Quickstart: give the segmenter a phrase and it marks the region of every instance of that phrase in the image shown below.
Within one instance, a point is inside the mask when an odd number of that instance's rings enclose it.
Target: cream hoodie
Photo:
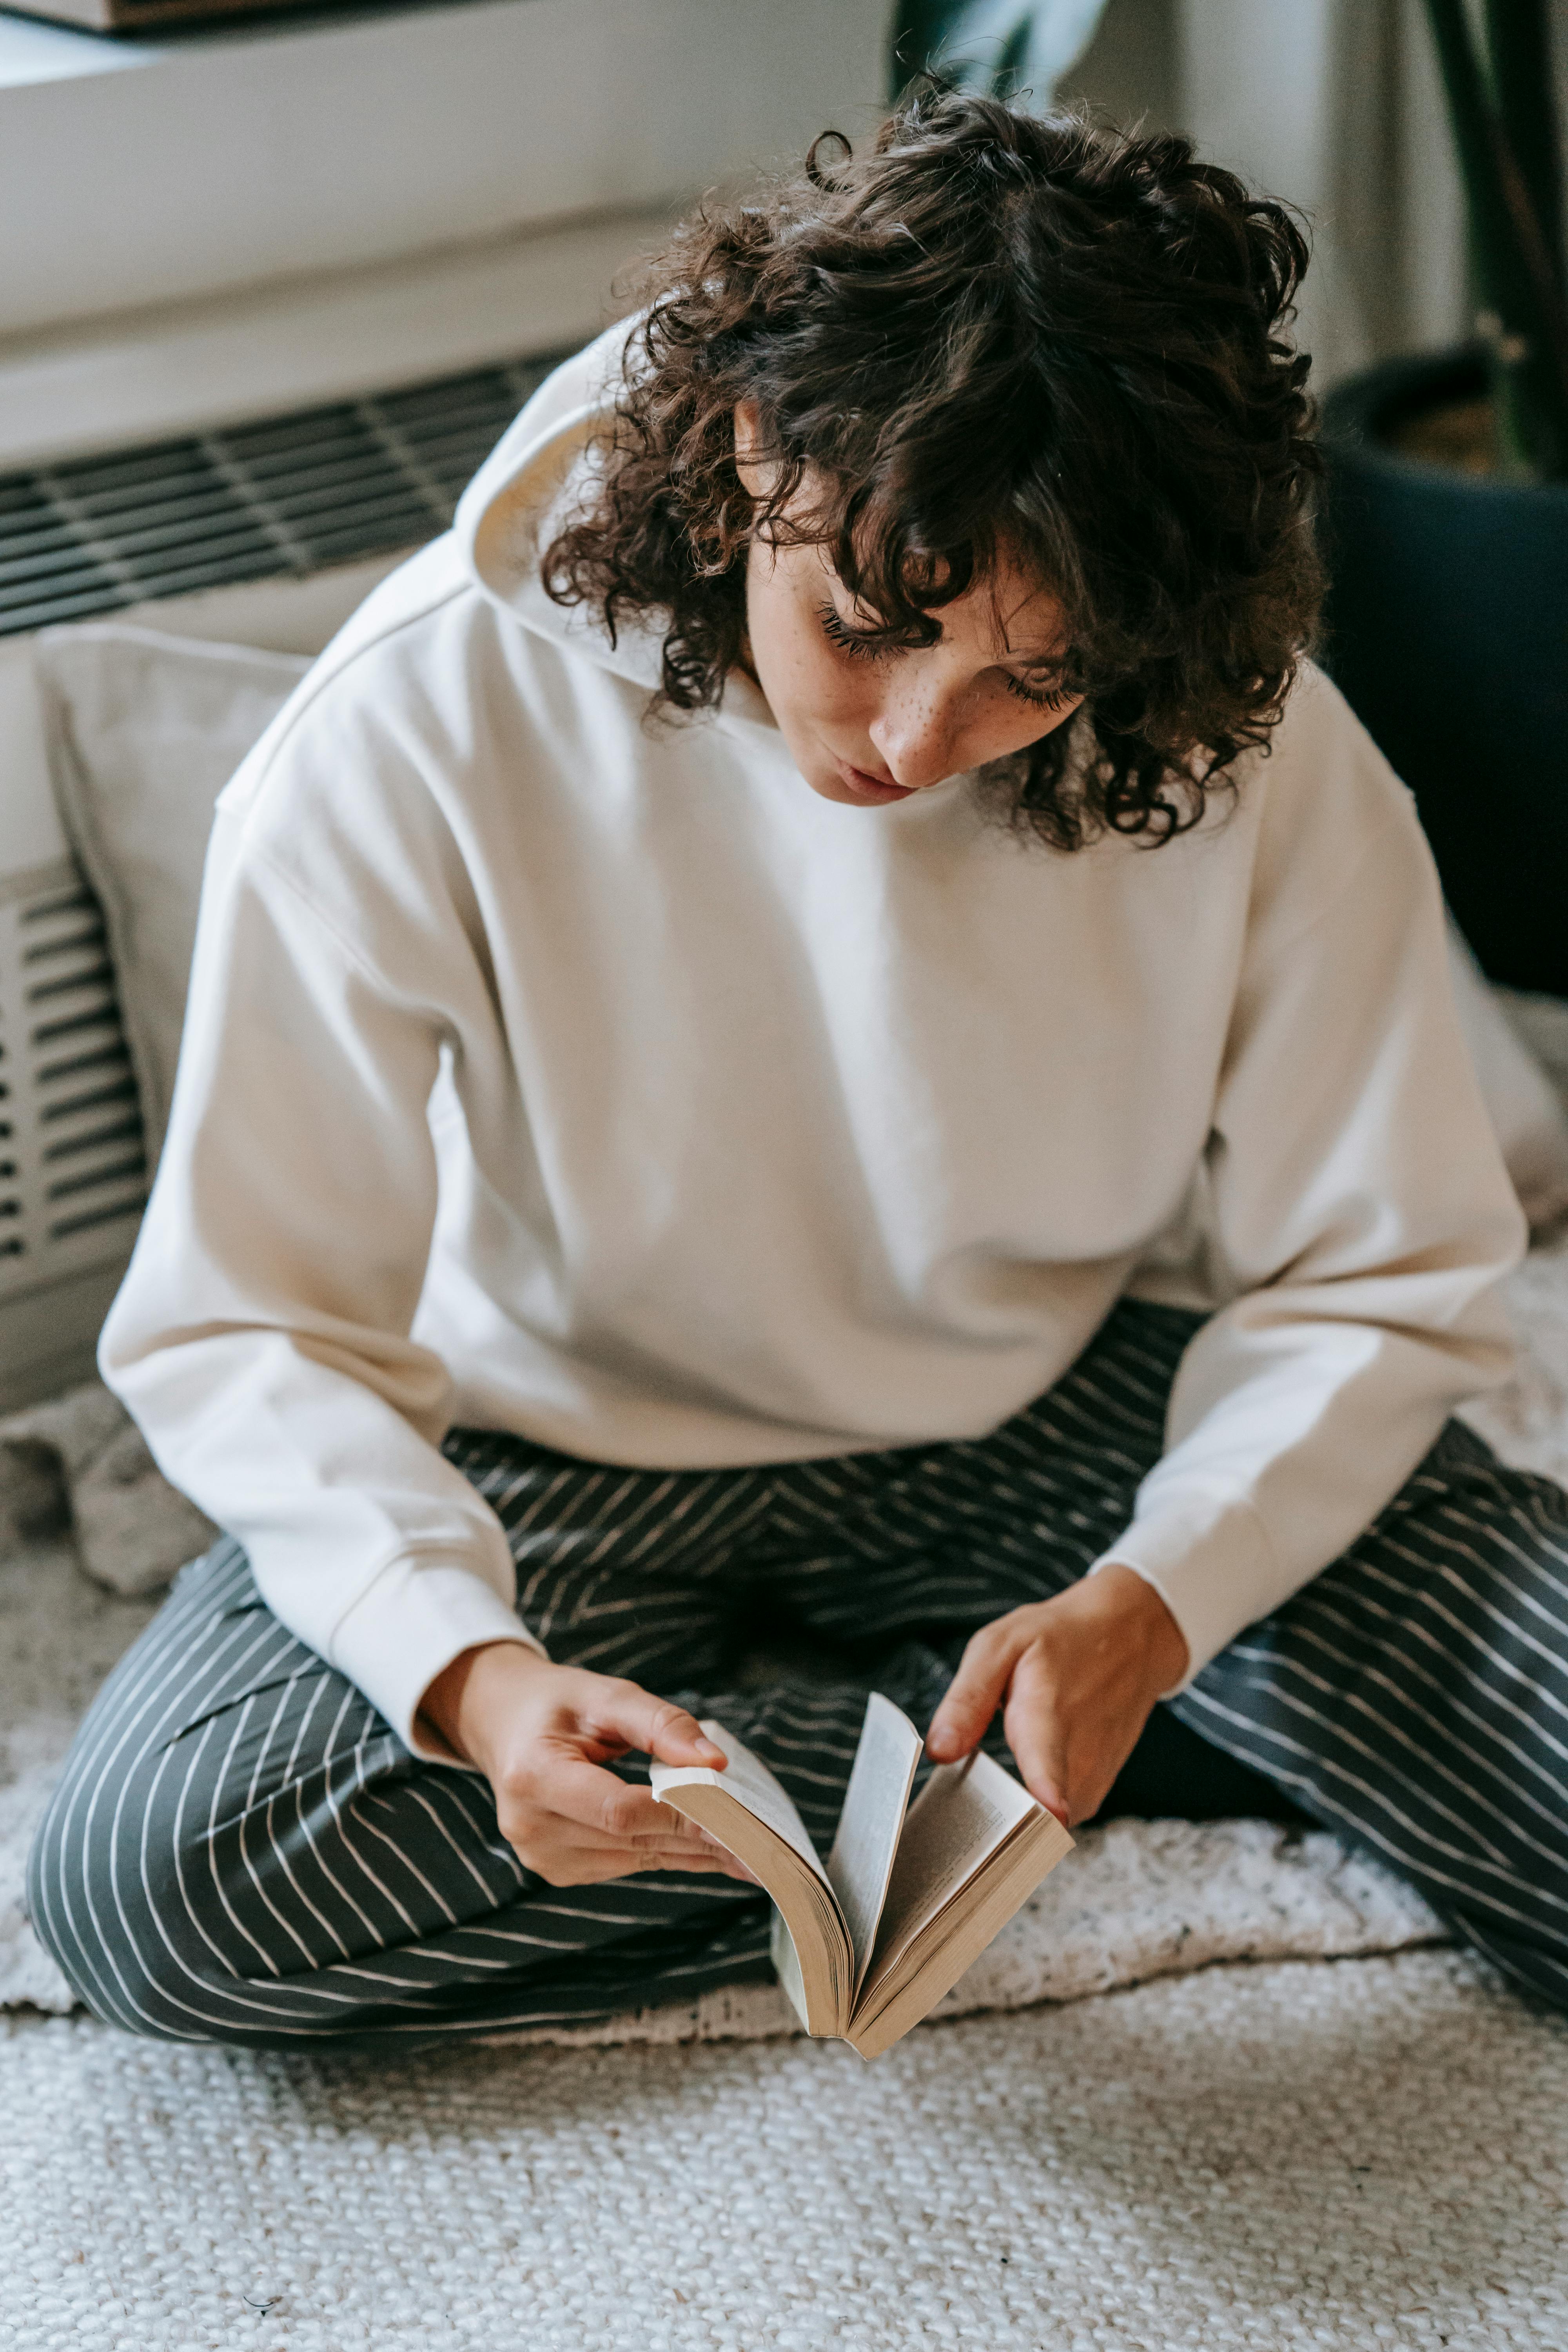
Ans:
[[[472,1643],[524,1638],[500,1525],[437,1447],[454,1422],[514,1431],[591,1460],[683,1467],[779,1461],[988,1433],[1059,1377],[1123,1292],[1218,1308],[1187,1350],[1171,1402],[1167,1448],[1113,1553],[1158,1587],[1189,1641],[1194,1670],[1334,1558],[1398,1488],[1456,1403],[1499,1375],[1508,1357],[1492,1285],[1521,1247],[1521,1224],[1455,1022],[1435,876],[1408,798],[1330,683],[1307,671],[1273,742],[1193,835],[1154,850],[1111,839],[1072,856],[1023,845],[983,818],[963,777],[878,811],[827,803],[801,781],[758,690],[737,677],[716,716],[647,725],[658,633],[605,636],[545,599],[535,569],[540,515],[566,494],[622,331],[552,375],[469,488],[452,530],[382,585],[319,662],[221,797],[209,856],[180,1076],[153,1201],[100,1357],[167,1475],[247,1547],[261,1592],[282,1621],[363,1689],[408,1743],[433,1752],[415,1714],[432,1675]]]

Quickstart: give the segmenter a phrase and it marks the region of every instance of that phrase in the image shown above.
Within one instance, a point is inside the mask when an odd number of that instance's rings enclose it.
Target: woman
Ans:
[[[1494,1287],[1522,1236],[1449,1004],[1437,888],[1407,797],[1303,650],[1317,615],[1306,367],[1279,335],[1306,255],[1290,220],[1173,139],[1130,140],[938,93],[761,203],[698,219],[661,267],[647,310],[546,383],[467,493],[454,530],[377,591],[296,694],[219,803],[169,1143],[101,1360],[167,1472],[226,1530],[112,1677],[84,1727],[33,1858],[33,1918],[88,2003],[135,2031],[278,2044],[474,2032],[683,1996],[761,1965],[766,1906],[722,1853],[650,1800],[643,1759],[715,1760],[695,1718],[714,1715],[773,1766],[820,1841],[830,1839],[868,1688],[901,1701],[944,1759],[996,1739],[1043,1805],[1079,1821],[1104,1804],[1304,1811],[1389,1861],[1521,1980],[1563,1998],[1562,1494],[1503,1469],[1447,1415],[1507,1363]],[[811,1637],[816,1668],[736,1675],[759,1621]]]

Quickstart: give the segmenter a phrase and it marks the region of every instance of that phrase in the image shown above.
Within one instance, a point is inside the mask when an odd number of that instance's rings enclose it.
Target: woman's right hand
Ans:
[[[656,1870],[724,1874],[755,1885],[748,1870],[694,1823],[602,1767],[635,1748],[669,1765],[723,1769],[727,1759],[689,1713],[626,1681],[555,1664],[523,1643],[501,1641],[466,1650],[437,1676],[426,1692],[420,1712],[455,1755],[480,1769],[492,1786],[501,1832],[526,1866],[554,1886],[582,1885]]]

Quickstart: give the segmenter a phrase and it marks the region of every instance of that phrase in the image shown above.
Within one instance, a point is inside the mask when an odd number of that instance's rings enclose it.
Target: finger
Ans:
[[[679,1845],[672,1847],[668,1840],[663,1842],[663,1851],[705,1856],[708,1862],[759,1888],[762,1883],[740,1859],[716,1836],[694,1823],[687,1823],[687,1838]],[[643,1841],[639,1838],[632,1840],[633,1844],[642,1844]],[[672,1865],[661,1864],[661,1867]]]
[[[1027,1637],[1008,1617],[983,1628],[967,1644],[958,1670],[931,1724],[926,1745],[928,1753],[938,1761],[953,1760],[970,1753],[984,1735],[1005,1694],[1015,1663]]]
[[[727,1760],[722,1750],[703,1733],[699,1723],[689,1712],[625,1679],[595,1677],[598,1685],[584,1717],[584,1727],[595,1736],[622,1741],[668,1765],[724,1769]]]
[[[713,1848],[715,1843],[668,1808],[654,1805],[651,1827],[628,1833],[606,1828],[560,1811],[553,1802],[518,1801],[497,1809],[503,1835],[520,1852],[563,1851],[570,1846],[590,1851],[658,1850],[688,1854]]]
[[[500,1805],[500,1827],[514,1844],[594,1846],[675,1846],[685,1853],[697,1853],[713,1840],[670,1804],[658,1804],[647,1788],[629,1788],[610,1772],[575,1759],[566,1768],[558,1763],[544,1786],[510,1789],[510,1801]]]
[[[532,1848],[577,1846],[587,1852],[626,1851],[650,1856],[637,1867],[719,1869],[754,1886],[762,1884],[716,1837],[670,1807],[651,1800],[647,1793],[591,1765],[574,1768],[572,1794],[590,1807],[602,1807],[596,1818],[585,1820],[574,1811],[556,1810],[562,1805],[562,1774],[552,1777],[552,1794],[556,1802],[547,1813],[528,1809],[526,1831],[520,1823],[511,1842]],[[607,1792],[597,1788],[599,1782],[609,1783]]]
[[[650,1848],[640,1844],[627,1849],[634,1855],[632,1869],[749,1875],[738,1860],[720,1847],[667,1847]]]
[[[635,1832],[624,1842],[635,1846],[647,1843],[667,1846],[674,1845],[688,1851],[706,1850],[729,1853],[721,1840],[695,1823],[686,1820],[672,1808],[661,1805],[658,1809],[667,1818],[661,1828],[649,1835]]]
[[[1026,1692],[1016,1689],[1004,1719],[1007,1739],[1025,1786],[1037,1801],[1066,1827],[1082,1813],[1072,1811],[1070,1776],[1066,1731],[1051,1689],[1043,1678]]]
[[[605,1848],[564,1846],[558,1851],[521,1855],[527,1867],[556,1887],[590,1885],[666,1871],[686,1874],[727,1874],[721,1858],[693,1858],[684,1855],[662,1861],[651,1858],[648,1850],[610,1845]]]
[[[703,1832],[675,1808],[657,1801],[647,1785],[624,1781],[613,1773],[568,1750],[552,1760],[546,1787],[541,1790],[551,1810],[574,1823],[595,1830],[620,1844],[630,1844],[641,1837],[658,1842],[689,1841],[694,1847],[702,1842]]]
[[[558,1872],[574,1862],[604,1867],[600,1874],[628,1874],[655,1869],[739,1871],[744,1867],[714,1840],[672,1834],[664,1838],[619,1839],[556,1814],[530,1809],[501,1822],[503,1833],[526,1866],[559,1884]]]
[[[664,1872],[679,1873],[694,1871],[701,1874],[722,1874],[763,1891],[761,1883],[739,1859],[721,1848],[695,1857],[676,1854],[660,1859],[656,1865],[642,1864],[644,1868],[654,1866]]]

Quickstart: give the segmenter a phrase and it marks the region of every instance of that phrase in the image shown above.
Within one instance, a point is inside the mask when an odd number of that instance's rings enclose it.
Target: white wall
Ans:
[[[358,17],[285,18],[241,28],[121,43],[0,15],[0,471],[276,413],[585,341],[616,309],[616,278],[703,189],[797,157],[829,123],[858,134],[879,115],[886,0],[429,0],[427,5]]]
[[[836,115],[875,106],[884,0],[450,0],[447,4],[345,20],[274,20],[258,27],[124,44],[0,19],[0,332],[12,335],[110,310],[185,299],[279,277],[374,262],[583,214],[640,208],[797,150]]]
[[[1206,154],[1238,170],[1253,185],[1300,206],[1310,220],[1315,251],[1300,304],[1300,340],[1313,354],[1318,386],[1397,351],[1433,347],[1463,336],[1467,324],[1462,198],[1434,51],[1420,0],[1177,0],[1180,121]]]

